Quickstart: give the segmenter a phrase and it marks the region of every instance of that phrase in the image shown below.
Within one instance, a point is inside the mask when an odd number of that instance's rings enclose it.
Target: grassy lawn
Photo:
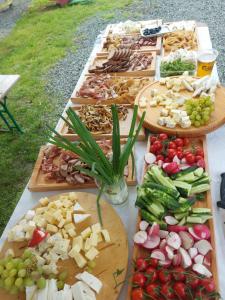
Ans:
[[[43,79],[49,68],[65,55],[67,49],[74,46],[74,38],[77,27],[87,18],[94,15],[100,11],[113,14],[113,9],[120,8],[130,4],[133,0],[95,0],[91,5],[81,5],[55,9],[42,9],[49,0],[34,0],[29,10],[17,23],[14,29],[8,37],[0,41],[0,74],[20,74],[21,78],[9,95],[9,106],[19,124],[22,126],[25,132],[23,135],[7,133],[0,134],[0,231],[1,234],[8,220],[13,211],[26,184],[32,171],[33,165],[36,159],[40,146],[46,142],[44,132],[47,124],[55,125],[58,118],[56,108],[56,103],[63,100],[56,97],[50,97],[45,91],[45,83]]]

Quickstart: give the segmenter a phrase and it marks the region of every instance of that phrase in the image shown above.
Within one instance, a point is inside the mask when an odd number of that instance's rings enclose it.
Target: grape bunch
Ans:
[[[208,123],[210,119],[211,115],[214,110],[214,103],[212,102],[210,97],[209,96],[207,97],[202,97],[198,99],[190,99],[185,102],[185,109],[187,113],[190,118],[191,122],[194,127],[199,127],[204,125]]]

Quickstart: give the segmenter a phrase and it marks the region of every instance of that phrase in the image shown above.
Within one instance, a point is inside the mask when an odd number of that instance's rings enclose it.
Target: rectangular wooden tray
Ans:
[[[29,190],[35,192],[49,191],[56,190],[62,190],[79,189],[92,188],[96,188],[96,185],[94,181],[92,182],[81,184],[70,184],[66,182],[62,182],[58,183],[54,180],[47,180],[45,179],[45,175],[41,170],[41,166],[44,154],[44,150],[45,146],[42,146],[40,149],[34,168],[29,182],[28,185]],[[128,167],[129,173],[127,179],[127,185],[132,186],[136,185],[136,172],[134,172],[134,175],[132,179],[132,161],[130,157],[128,163]]]
[[[126,75],[133,76],[151,76],[155,75],[156,69],[156,52],[154,51],[150,52],[141,52],[147,54],[152,53],[153,59],[151,64],[149,68],[145,70],[137,71],[133,71],[121,72],[107,73],[109,74],[121,76],[128,76]],[[96,65],[101,64],[107,61],[107,54],[105,57],[103,56],[100,57],[96,56],[91,66],[92,67],[96,67]]]
[[[127,117],[125,121],[121,120],[119,121],[120,125],[120,132],[121,138],[127,138],[128,136],[133,114],[133,110],[132,105],[123,105],[127,107],[128,111]],[[79,139],[78,135],[74,133],[68,133],[68,126],[64,120],[62,120],[61,124],[58,130],[59,134],[62,135],[70,140],[74,141]],[[92,134],[95,139],[112,139],[112,132],[110,133],[94,133]],[[138,137],[138,140],[145,140],[145,133],[144,128],[141,128],[141,130]],[[81,106],[77,104],[77,106],[71,108],[75,111],[79,110]],[[136,129],[138,125],[139,124],[136,124]]]
[[[77,87],[76,85],[76,89],[73,93],[71,97],[71,101],[75,104],[108,104],[130,104],[128,100],[126,102],[122,99],[118,98],[114,98],[105,100],[97,100],[92,98],[88,98],[76,96],[76,92],[79,91],[83,84],[90,74],[86,75],[83,80]],[[125,75],[127,76],[122,76],[123,78],[130,79],[135,79],[140,78],[140,79],[144,78],[149,79],[149,83],[153,82],[154,78],[153,77],[145,76],[133,76]],[[114,78],[118,78],[122,77],[115,74],[112,76],[110,77]]]
[[[218,280],[216,252],[215,237],[214,225],[213,218],[206,223],[209,226],[211,234],[211,242],[213,249],[211,253],[212,257],[211,265],[210,269],[213,275],[217,290],[219,290]],[[204,152],[205,168],[207,172],[209,172],[208,163],[207,151],[206,136],[201,136],[203,137],[193,138],[189,140],[195,145],[200,146],[202,147]],[[206,194],[205,200],[198,201],[195,205],[195,207],[206,207],[212,209],[212,207],[211,192],[209,190]],[[149,252],[143,248],[141,248],[134,244],[133,249],[133,254],[132,256],[134,262],[138,256],[145,256],[149,255]],[[131,296],[132,286],[130,280],[129,283],[127,296],[127,300],[131,300]],[[136,228],[136,231],[139,231],[138,226],[141,219],[141,216],[139,212],[138,215]],[[146,162],[144,166],[143,177],[147,170],[147,165]],[[147,148],[146,152],[148,152],[150,148],[150,143],[148,138]],[[131,273],[132,275],[133,273],[133,267]]]

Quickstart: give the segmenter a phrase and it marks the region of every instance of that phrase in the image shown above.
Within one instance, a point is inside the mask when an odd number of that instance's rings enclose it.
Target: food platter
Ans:
[[[170,128],[164,127],[159,125],[157,121],[160,116],[160,107],[156,106],[157,107],[150,107],[148,103],[145,109],[139,107],[138,112],[139,118],[146,108],[146,114],[144,124],[144,126],[154,132],[163,132],[180,136],[193,137],[201,136],[210,132],[216,129],[220,126],[224,124],[225,120],[225,103],[224,99],[225,95],[225,87],[220,87],[216,89],[215,100],[215,110],[212,114],[208,124],[201,126],[197,128],[192,126],[188,128],[182,128],[177,126],[174,128]],[[163,93],[167,92],[167,88],[159,83],[159,81],[150,84],[142,89],[136,97],[135,104],[138,104],[141,98],[145,97],[150,100],[151,90],[156,89]],[[191,97],[192,93],[185,91],[181,91],[182,95]]]
[[[116,212],[108,203],[103,200],[101,202],[104,226],[110,233],[111,243],[99,246],[100,254],[96,261],[96,266],[94,269],[93,274],[100,279],[103,283],[102,289],[97,297],[98,300],[102,300],[109,299],[116,300],[121,289],[122,285],[118,286],[115,290],[115,284],[113,274],[118,269],[123,270],[118,279],[121,283],[125,279],[128,260],[128,245],[126,232],[123,224]],[[81,193],[77,193],[79,198],[79,202],[86,211],[92,215],[88,222],[87,220],[86,227],[99,221],[98,220],[96,209],[96,195],[88,193]],[[72,285],[75,281],[75,275],[81,271],[75,264],[72,258],[60,262],[59,268],[68,269],[68,278],[67,283]],[[1,258],[10,247],[14,250],[16,255],[20,255],[23,251],[27,243],[25,242],[11,242],[5,241],[5,242],[1,251]],[[9,300],[17,300],[15,299],[25,300],[25,295],[20,292],[19,296],[11,295],[0,288],[0,299]],[[58,199],[60,195],[50,196],[48,200],[53,201]],[[84,230],[82,223],[78,229],[80,231]]]
[[[90,188],[95,188],[96,186],[95,182],[93,180],[89,182],[81,183],[70,184],[65,181],[61,182],[57,182],[56,180],[52,179],[46,179],[45,175],[41,169],[42,163],[44,156],[44,152],[46,148],[46,146],[42,146],[38,155],[32,174],[29,182],[28,187],[30,191],[38,192],[42,191],[61,190],[79,189]],[[134,171],[134,175],[132,178],[132,162],[131,157],[128,162],[128,168],[127,184],[132,186],[137,184],[136,183],[136,175]]]
[[[71,101],[76,104],[129,104],[133,104],[136,96],[139,90],[145,85],[154,79],[151,77],[135,77],[126,75],[122,77],[115,75],[116,76],[107,75],[107,79],[105,79],[101,76],[95,77],[97,79],[102,78],[103,82],[109,82],[110,87],[114,86],[115,92],[119,95],[115,97],[106,97],[108,98],[103,97],[103,99],[98,97],[92,97],[86,93],[83,97],[80,95],[82,90],[89,88],[90,84],[90,80],[94,80],[95,78],[89,75],[84,77],[83,81],[77,86],[76,90],[71,97]],[[95,87],[96,94],[100,90],[96,88],[97,84],[96,82]]]
[[[216,254],[215,236],[214,225],[213,219],[209,219],[206,223],[210,229],[211,237],[210,241],[213,248],[213,251],[211,251],[211,262],[210,271],[212,272],[214,281],[216,286],[216,289],[219,290],[218,281],[217,263]],[[208,172],[207,146],[205,136],[202,137],[192,138],[191,137],[190,142],[192,146],[199,146],[203,149],[204,153],[205,169]],[[139,257],[149,257],[149,251],[146,249],[135,244],[134,243],[133,251],[133,255],[132,257],[134,262]],[[210,191],[207,191],[204,200],[198,201],[195,203],[194,207],[203,208],[201,207],[206,207],[210,209],[212,209],[212,202],[211,195]],[[131,298],[132,285],[130,281],[129,285],[127,297],[127,300],[128,300],[132,299]],[[139,224],[141,220],[141,215],[139,210],[137,221],[136,230],[137,232],[139,229]],[[146,162],[144,163],[143,176],[143,178],[147,170],[148,166]],[[148,153],[150,148],[150,141],[149,139],[147,146],[146,153]],[[131,274],[133,274],[134,270],[134,268],[132,268]]]
[[[122,119],[118,122],[120,122],[120,134],[121,138],[127,138],[129,134],[129,130],[131,123],[133,112],[132,105],[123,105],[123,107],[127,108],[127,115],[125,120]],[[70,131],[68,125],[63,121],[60,128],[58,129],[58,133],[63,136],[69,139],[70,140],[76,140],[79,138],[78,137],[75,133]],[[112,131],[107,133],[101,132],[93,132],[93,135],[95,139],[111,139],[112,137]],[[143,128],[142,128],[139,134],[138,139],[139,140],[145,140],[145,133]],[[73,111],[77,111],[82,107],[77,105],[78,106],[73,107]]]

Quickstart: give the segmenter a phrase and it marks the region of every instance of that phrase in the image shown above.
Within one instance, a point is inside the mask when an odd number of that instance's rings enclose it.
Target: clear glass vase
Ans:
[[[114,184],[105,186],[103,190],[103,198],[104,198],[110,203],[113,205],[121,205],[125,203],[128,199],[128,189],[126,181],[124,177],[122,178],[121,178],[115,183]]]

